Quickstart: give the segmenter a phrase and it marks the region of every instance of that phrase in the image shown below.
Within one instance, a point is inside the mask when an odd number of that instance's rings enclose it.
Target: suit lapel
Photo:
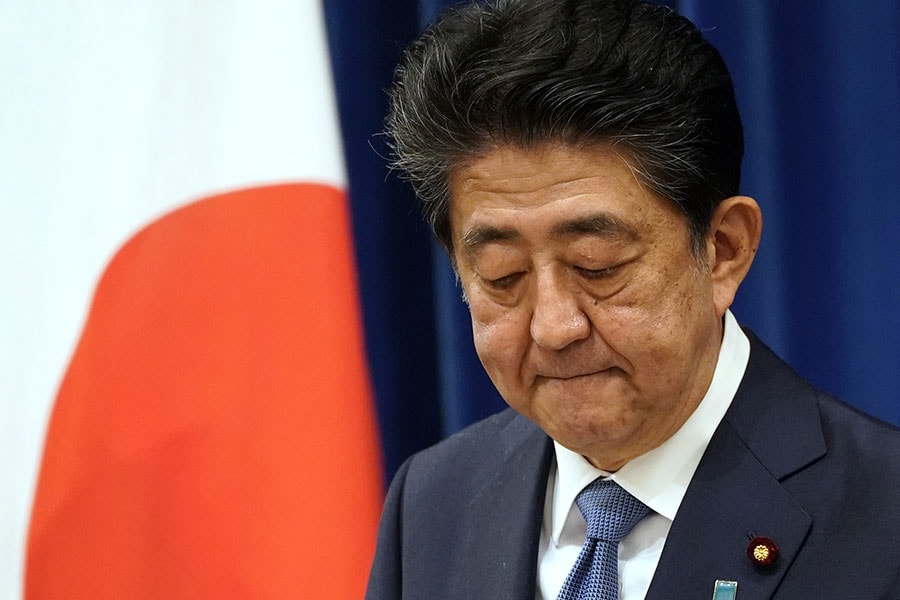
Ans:
[[[810,516],[784,491],[781,481],[820,458],[826,452],[813,391],[750,333],[751,355],[746,374],[731,407],[713,437],[696,472],[674,521],[646,600],[664,600],[674,598],[711,598],[715,579],[738,581],[738,598],[767,599],[771,597],[803,543],[811,524]],[[746,554],[750,539],[757,535],[772,538],[780,547],[780,559],[768,568],[755,567]]]
[[[473,496],[470,507],[473,527],[468,528],[469,541],[466,546],[471,550],[467,598],[504,599],[533,599],[535,595],[536,560],[542,522],[547,479],[552,457],[552,444],[544,432],[522,417],[516,416],[500,435],[504,452],[503,463],[496,470],[496,475]]]
[[[707,451],[706,458],[698,469],[673,523],[646,600],[664,600],[674,598],[711,598],[714,582],[718,579],[738,581],[738,598],[766,599],[770,597],[802,544],[811,523],[809,516],[789,497],[782,487],[741,443],[728,424],[724,422]],[[751,538],[757,535],[766,536],[775,540],[780,549],[781,557],[770,569],[757,569],[745,554]]]

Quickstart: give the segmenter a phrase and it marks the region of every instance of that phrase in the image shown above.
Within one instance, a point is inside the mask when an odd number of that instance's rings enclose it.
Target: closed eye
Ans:
[[[503,290],[511,288],[523,275],[523,272],[517,272],[498,278],[485,280],[488,286],[496,290]]]
[[[614,274],[615,272],[621,265],[614,266],[600,269],[589,269],[575,266],[575,269],[579,274],[588,279],[604,279]]]

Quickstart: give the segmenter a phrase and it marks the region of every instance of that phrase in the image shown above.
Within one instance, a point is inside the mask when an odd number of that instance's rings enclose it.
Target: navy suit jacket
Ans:
[[[900,432],[809,386],[750,333],[751,351],[748,368],[732,404],[710,442],[674,520],[646,599],[651,600],[710,599],[716,579],[738,581],[737,599],[822,600],[900,599]],[[553,456],[552,442],[538,427],[509,409],[472,426],[405,462],[394,479],[386,501],[367,594],[368,600],[397,599],[534,599],[537,556],[548,474]],[[753,536],[771,537],[780,547],[780,558],[768,568],[755,567],[745,552]]]

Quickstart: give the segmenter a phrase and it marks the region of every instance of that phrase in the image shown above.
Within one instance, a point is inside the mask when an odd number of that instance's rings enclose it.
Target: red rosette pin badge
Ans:
[[[753,537],[747,548],[747,556],[756,567],[770,567],[777,559],[779,555],[779,549],[775,541],[767,537]]]

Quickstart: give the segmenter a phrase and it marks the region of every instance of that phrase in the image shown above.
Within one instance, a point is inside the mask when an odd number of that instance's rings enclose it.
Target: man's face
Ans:
[[[456,265],[470,307],[476,349],[485,369],[508,404],[543,428],[554,440],[586,457],[597,467],[612,471],[631,459],[658,446],[676,432],[700,402],[712,378],[722,334],[721,318],[726,307],[715,308],[712,274],[692,255],[687,221],[674,205],[641,185],[623,158],[611,150],[548,146],[535,151],[505,146],[454,170],[451,177],[451,225]]]

